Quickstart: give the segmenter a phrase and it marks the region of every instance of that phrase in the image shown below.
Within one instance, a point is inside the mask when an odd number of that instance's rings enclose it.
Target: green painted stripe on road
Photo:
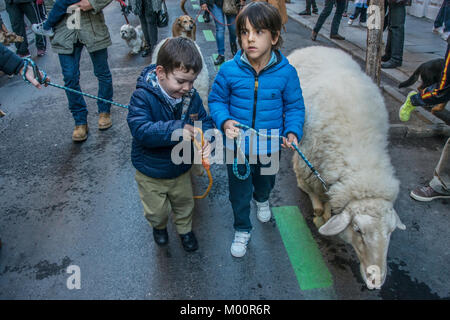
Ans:
[[[192,4],[193,9],[198,10],[200,9],[200,6],[197,4]]]
[[[205,37],[206,41],[215,41],[215,38],[211,30],[203,30],[203,33]]]
[[[201,15],[199,16],[198,16],[197,20],[202,23],[204,22],[204,19],[202,15]]]
[[[323,288],[327,288],[333,285],[333,281],[332,276],[327,267],[324,261],[320,251],[300,211],[297,206],[284,206],[271,208],[284,244],[301,289],[305,290]]]

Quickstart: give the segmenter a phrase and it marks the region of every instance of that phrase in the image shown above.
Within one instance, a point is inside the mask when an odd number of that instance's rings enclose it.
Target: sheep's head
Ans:
[[[387,271],[387,254],[391,233],[397,228],[405,231],[406,228],[393,208],[391,202],[380,199],[364,199],[350,202],[341,213],[334,216],[325,224],[319,230],[320,233],[327,236],[338,235],[345,241],[351,244],[355,250],[360,262],[360,271],[363,279],[369,289],[380,289],[385,282]]]

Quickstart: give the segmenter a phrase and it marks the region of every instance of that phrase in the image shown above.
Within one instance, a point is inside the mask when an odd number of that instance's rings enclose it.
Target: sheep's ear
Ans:
[[[319,228],[319,233],[323,235],[329,236],[333,236],[338,234],[340,233],[350,224],[351,218],[350,214],[346,211],[343,211],[343,212],[337,215],[331,217],[326,224],[325,224]]]
[[[400,229],[401,230],[406,230],[406,226],[402,223],[396,211],[394,210],[393,210],[396,221],[396,227]]]

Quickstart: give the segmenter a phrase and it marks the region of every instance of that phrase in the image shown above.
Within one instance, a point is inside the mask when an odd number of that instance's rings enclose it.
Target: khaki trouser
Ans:
[[[149,177],[136,170],[135,178],[137,183],[140,196],[144,209],[144,215],[152,227],[158,229],[162,229],[166,228],[170,211],[173,210],[173,218],[178,234],[184,234],[192,231],[192,216],[194,205],[193,193],[190,175],[189,171],[176,178],[170,179],[158,179]]]
[[[433,179],[429,183],[432,188],[437,192],[443,194],[450,194],[450,137],[446,143],[442,152],[441,157],[436,167]]]

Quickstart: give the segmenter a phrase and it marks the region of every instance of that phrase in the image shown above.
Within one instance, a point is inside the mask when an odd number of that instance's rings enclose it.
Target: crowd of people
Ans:
[[[208,9],[216,18],[216,37],[219,54],[215,64],[224,62],[224,21],[228,21],[230,34],[230,48],[234,58],[223,64],[214,80],[208,100],[210,115],[205,111],[201,98],[193,87],[193,83],[203,67],[201,57],[193,41],[183,37],[172,38],[164,43],[158,53],[156,64],[145,67],[137,82],[137,88],[131,96],[127,121],[133,138],[131,159],[136,171],[136,180],[145,215],[152,228],[155,242],[160,246],[168,243],[167,223],[170,209],[184,249],[194,252],[199,246],[191,227],[194,203],[189,172],[191,163],[174,164],[171,158],[172,150],[179,141],[172,141],[172,133],[180,128],[185,134],[179,139],[191,141],[198,133],[193,121],[202,121],[202,129],[217,128],[229,139],[234,140],[241,134],[237,124],[258,124],[259,129],[278,130],[283,136],[282,142],[261,148],[256,141],[251,142],[257,155],[280,155],[280,147],[292,149],[302,139],[305,108],[299,79],[295,69],[281,52],[283,22],[279,11],[265,1],[248,3],[237,15],[225,13],[221,7],[225,0],[200,0],[203,10]],[[51,8],[54,1],[47,1],[49,13],[46,22],[35,19],[38,33],[53,32],[50,41],[53,49],[58,55],[66,87],[80,91],[80,57],[84,46],[89,53],[99,85],[98,96],[110,101],[113,96],[112,76],[109,68],[107,47],[112,44],[102,11],[113,0],[82,0],[75,3],[81,10],[81,32],[68,28],[61,12],[75,1],[61,1],[61,7]],[[243,177],[238,174],[242,165],[227,164],[229,196],[234,215],[234,236],[230,250],[234,257],[244,257],[251,236],[250,205],[253,198],[256,204],[258,221],[265,223],[271,219],[269,197],[275,183],[275,174],[269,175],[262,174],[263,164],[259,160],[250,166],[249,176]],[[404,20],[406,0],[393,0],[389,3],[388,40],[384,61],[392,66],[401,64],[403,46]],[[426,201],[438,198],[450,198],[448,148],[448,141],[428,190],[422,189],[410,195],[417,200]],[[21,58],[29,56],[28,43],[17,45],[17,55],[0,45],[0,69],[9,74],[21,74],[38,88],[44,83],[37,82],[33,69],[26,66]],[[446,67],[440,84],[420,94],[411,94],[399,114],[405,122],[416,105],[424,106],[449,100],[447,71]],[[135,0],[134,9],[147,33],[146,38],[150,53],[157,40],[156,13],[162,0],[143,1]],[[88,138],[87,109],[83,96],[66,91],[69,108],[76,124],[71,138],[78,143]],[[337,8],[331,32],[335,39],[344,38],[338,35],[339,22],[345,9],[345,0],[327,0],[312,34],[314,39],[336,2]],[[31,0],[6,0],[9,13],[19,21],[23,14],[32,13]],[[103,131],[111,127],[110,103],[98,100],[98,128]],[[197,152],[206,159],[212,150],[208,139]],[[247,158],[253,149],[245,144],[236,146]],[[364,1],[350,19],[355,20],[358,14],[364,15]],[[37,46],[46,44],[40,35],[36,37]],[[18,23],[13,29],[18,32],[23,31]],[[315,2],[311,1],[313,13],[317,9]],[[272,92],[272,94],[258,94],[258,92]],[[446,59],[450,61],[448,49]]]

